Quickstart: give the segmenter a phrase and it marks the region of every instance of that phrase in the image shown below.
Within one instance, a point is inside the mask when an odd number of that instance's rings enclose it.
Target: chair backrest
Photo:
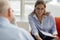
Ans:
[[[57,30],[59,38],[60,36],[60,17],[55,17],[56,25]]]

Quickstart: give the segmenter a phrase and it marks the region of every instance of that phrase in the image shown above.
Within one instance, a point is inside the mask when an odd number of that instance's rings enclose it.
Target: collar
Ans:
[[[9,23],[10,23],[8,19],[2,16],[0,16],[0,23],[4,24]]]
[[[37,16],[34,14],[33,17],[34,17],[38,20]],[[47,16],[45,14],[43,18],[46,18]]]

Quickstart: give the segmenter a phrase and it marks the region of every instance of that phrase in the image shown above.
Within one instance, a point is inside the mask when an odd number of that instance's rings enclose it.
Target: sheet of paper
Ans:
[[[47,32],[42,31],[40,30],[41,33],[47,36],[53,37],[53,35]]]

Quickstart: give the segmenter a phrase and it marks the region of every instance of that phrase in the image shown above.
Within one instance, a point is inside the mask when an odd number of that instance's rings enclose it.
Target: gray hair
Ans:
[[[9,1],[7,0],[0,0],[0,13],[4,10],[8,8],[9,6]]]

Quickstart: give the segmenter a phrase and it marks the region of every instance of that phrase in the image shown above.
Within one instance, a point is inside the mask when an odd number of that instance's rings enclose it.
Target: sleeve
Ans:
[[[30,34],[29,32],[24,29],[20,27],[20,28],[14,25],[11,26],[13,26],[12,30],[13,29],[16,40],[34,40],[34,39]]]
[[[34,40],[34,39],[30,34],[29,32],[24,29],[21,29],[22,33],[27,40]]]
[[[52,34],[57,34],[56,24],[55,20],[51,15],[51,19],[52,29],[51,30]]]
[[[29,23],[31,28],[31,31],[33,35],[38,35],[38,31],[36,27],[36,25],[34,21],[36,21],[31,17],[33,16],[29,16],[28,19],[29,19]]]

